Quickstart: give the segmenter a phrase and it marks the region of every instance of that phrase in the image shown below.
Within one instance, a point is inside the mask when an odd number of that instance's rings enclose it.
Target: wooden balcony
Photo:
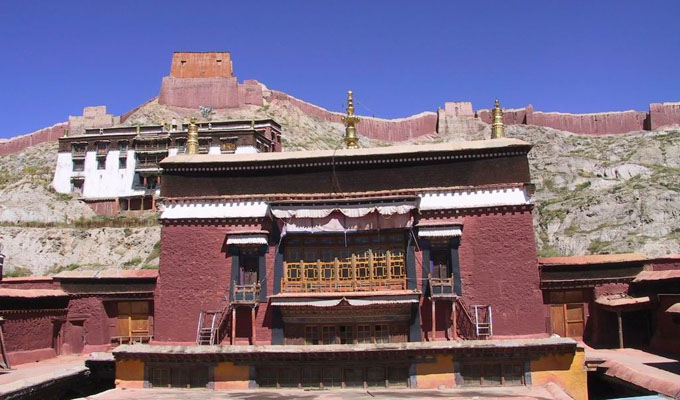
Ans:
[[[232,304],[254,304],[259,301],[260,289],[260,284],[249,284],[239,285],[234,281],[232,288]]]
[[[431,298],[453,298],[457,297],[454,290],[454,282],[453,275],[449,278],[434,278],[428,275],[429,293]]]
[[[282,278],[282,292],[287,293],[340,292],[358,292],[396,290],[407,290],[407,282],[403,255],[392,254],[388,252],[386,256],[376,256],[369,254],[365,257],[355,256],[341,260],[308,262],[286,262],[286,277]]]

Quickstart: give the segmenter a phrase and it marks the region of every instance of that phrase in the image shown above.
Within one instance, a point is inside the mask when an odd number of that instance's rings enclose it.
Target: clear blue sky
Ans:
[[[445,101],[471,101],[475,109],[489,107],[497,96],[505,107],[519,107],[531,103],[540,111],[589,112],[632,109],[647,110],[649,102],[680,101],[680,1],[362,1],[211,1],[118,1],[109,3],[88,1],[4,1],[0,10],[0,137],[10,137],[66,120],[69,114],[78,115],[86,105],[106,105],[111,112],[119,115],[158,94],[162,76],[168,75],[172,51],[230,50],[238,79],[256,79],[273,88],[333,110],[340,110],[347,88],[355,90],[359,113],[384,117],[401,117],[443,106]]]

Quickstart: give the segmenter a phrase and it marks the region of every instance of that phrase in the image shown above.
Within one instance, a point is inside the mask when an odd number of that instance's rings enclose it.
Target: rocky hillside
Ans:
[[[580,136],[547,128],[518,125],[507,127],[508,136],[520,138],[536,145],[530,154],[532,175],[536,188],[535,225],[540,256],[639,251],[651,255],[680,252],[680,180],[680,129],[602,137]],[[48,188],[56,160],[57,144],[41,144],[17,154],[0,157],[0,241],[8,258],[6,270],[26,269],[36,274],[47,274],[66,269],[85,268],[151,268],[157,263],[160,228],[154,218],[110,219],[95,216],[87,206],[70,197],[54,193]],[[210,116],[210,120],[272,118],[282,124],[285,150],[308,149],[333,149],[342,146],[344,126],[308,116],[290,103],[274,100],[262,107],[248,106],[239,109],[217,110]],[[477,120],[446,121],[445,132],[413,140],[412,144],[488,138],[490,134],[489,126]],[[154,100],[135,112],[124,122],[129,125],[152,123],[194,116],[205,121],[197,110],[161,106]],[[362,138],[362,147],[383,146],[390,144]]]

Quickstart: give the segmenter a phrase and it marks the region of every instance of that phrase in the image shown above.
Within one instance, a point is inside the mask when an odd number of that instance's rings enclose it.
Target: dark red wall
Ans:
[[[525,210],[470,215],[463,218],[463,231],[459,252],[463,299],[471,306],[475,304],[488,304],[492,307],[494,335],[528,335],[546,333],[547,306],[543,305],[542,294],[539,288],[539,276],[531,211]]]
[[[155,300],[155,341],[195,342],[198,318],[201,311],[219,309],[223,304],[224,296],[229,294],[232,260],[226,245],[226,233],[237,230],[260,230],[261,226],[245,225],[235,226],[194,224],[196,225],[164,225],[161,236],[161,246],[160,267]],[[258,320],[264,316],[264,306],[258,312]],[[273,260],[268,260],[267,268],[273,271]]]

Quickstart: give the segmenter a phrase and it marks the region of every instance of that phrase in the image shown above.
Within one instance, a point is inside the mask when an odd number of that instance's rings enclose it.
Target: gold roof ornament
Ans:
[[[347,149],[354,149],[359,148],[358,143],[358,138],[356,135],[356,130],[355,126],[359,121],[359,117],[354,115],[353,93],[350,89],[347,93],[347,114],[341,118],[345,126],[345,135],[344,139]]]
[[[495,101],[494,108],[492,111],[492,131],[491,138],[494,139],[501,138],[505,137],[505,133],[503,119],[503,112],[499,105],[499,101],[497,98]]]
[[[67,128],[65,129],[64,130],[64,136],[62,137],[68,137],[69,135],[69,129]]]
[[[198,127],[196,124],[196,119],[191,117],[190,123],[188,129],[188,133],[186,145],[186,154],[198,154],[198,149],[199,145],[198,138]]]

